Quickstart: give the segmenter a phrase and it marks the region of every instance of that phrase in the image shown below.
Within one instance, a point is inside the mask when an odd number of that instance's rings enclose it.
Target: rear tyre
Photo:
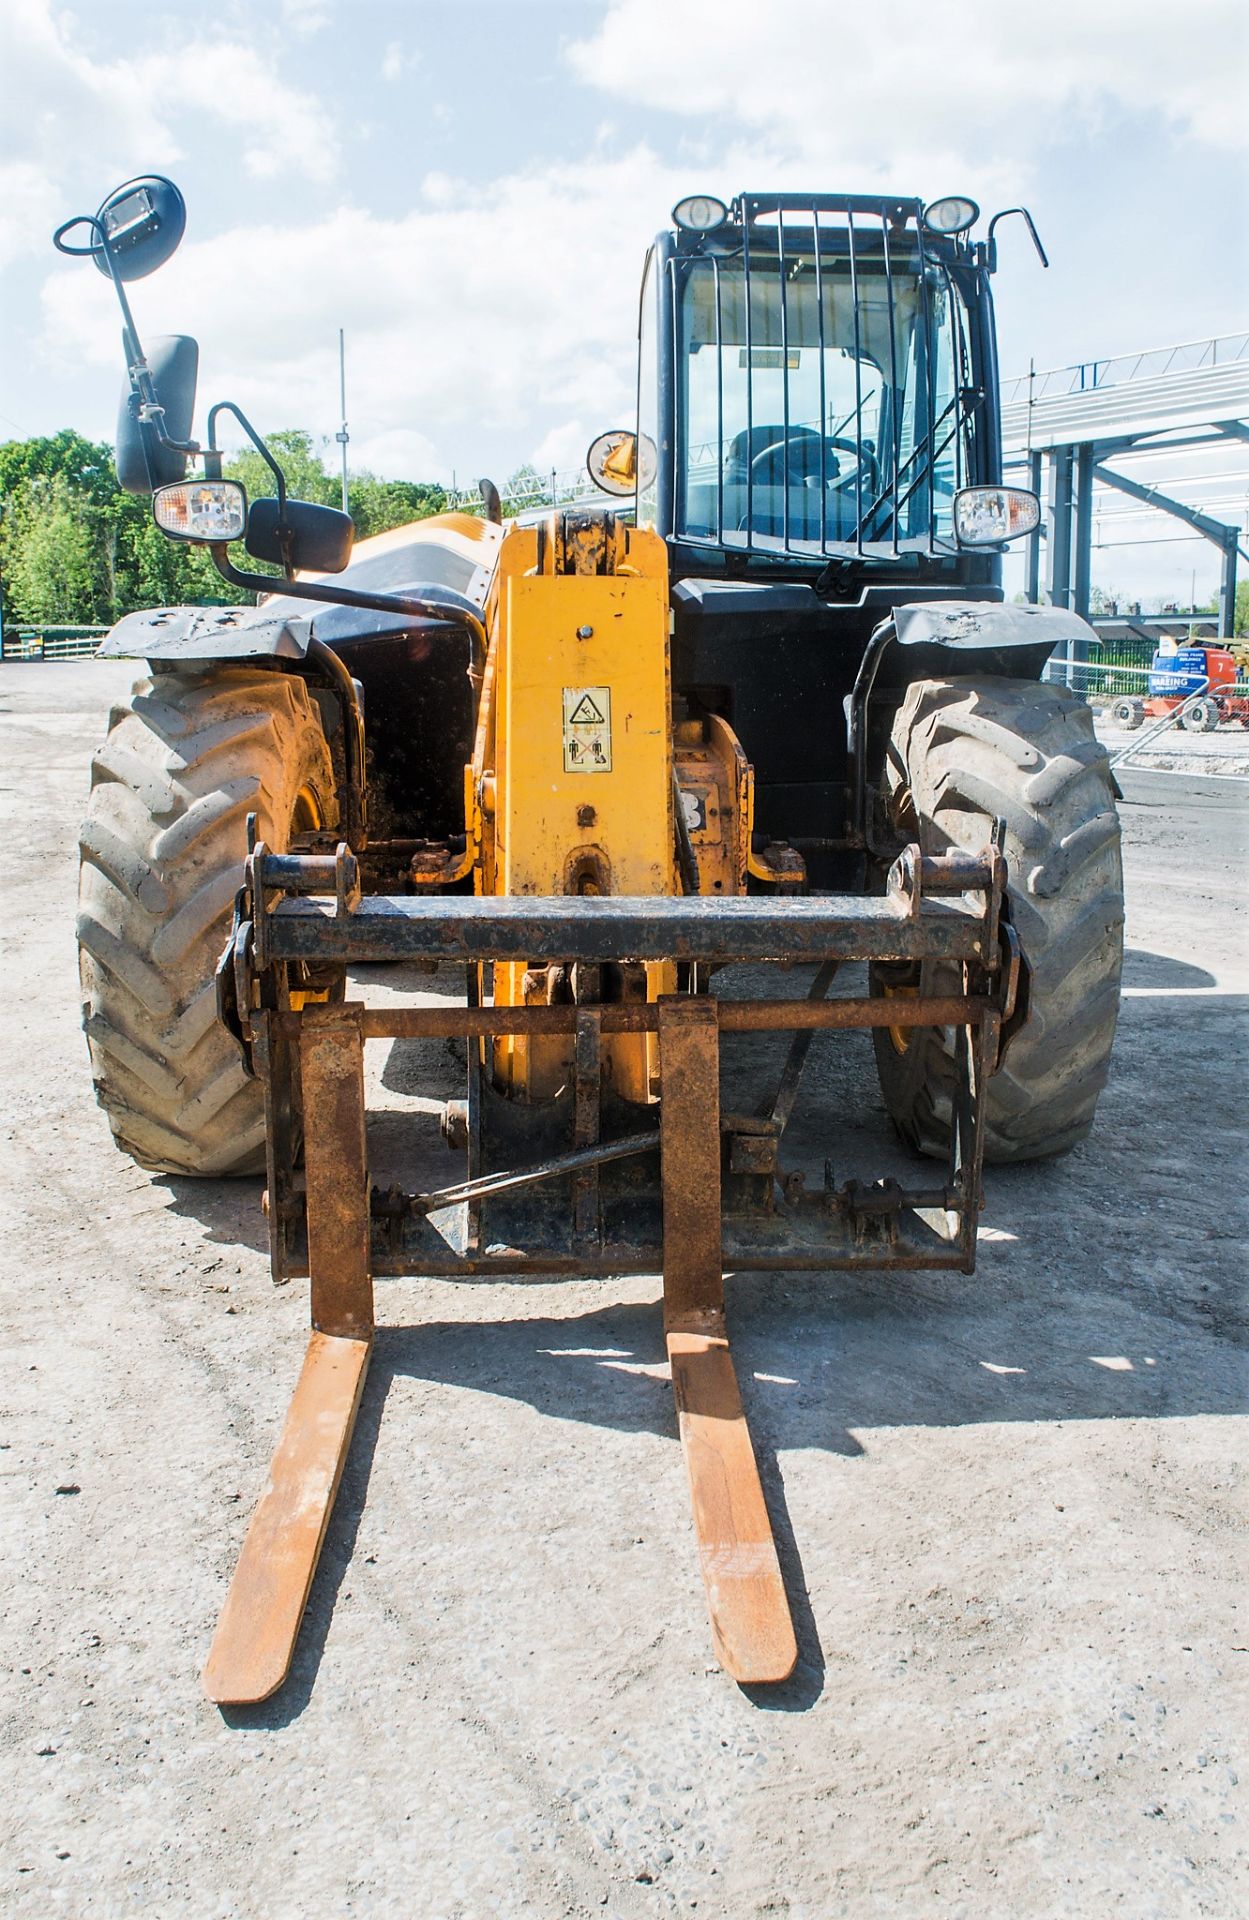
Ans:
[[[228,935],[234,895],[242,880],[248,813],[257,813],[259,837],[281,851],[294,833],[335,822],[337,802],[332,762],[316,707],[302,678],[272,671],[238,668],[203,673],[162,673],[137,685],[129,705],[113,709],[108,735],[93,759],[91,793],[82,831],[78,931],[84,1021],[96,1091],[119,1147],[148,1169],[209,1177],[254,1172],[264,1165],[264,1114],[261,1084],[245,1074],[238,1047],[217,1022],[214,971]]]
[[[1063,688],[994,677],[918,682],[910,688],[894,720],[885,776],[886,808],[899,831],[917,837],[925,853],[983,849],[996,817],[1006,819],[1009,911],[1029,970],[1029,1016],[986,1089],[986,1157],[993,1162],[1029,1161],[1059,1154],[1086,1137],[1106,1078],[1117,1017],[1122,956],[1123,900],[1119,825],[1107,756],[1094,736],[1091,711]],[[889,1112],[900,1134],[920,1152],[942,1157],[949,1149],[955,1069],[951,1038],[946,1030],[898,1028],[874,1033],[879,1078]],[[946,994],[960,990],[958,968],[928,961],[908,977],[883,966],[873,973],[874,993]]]

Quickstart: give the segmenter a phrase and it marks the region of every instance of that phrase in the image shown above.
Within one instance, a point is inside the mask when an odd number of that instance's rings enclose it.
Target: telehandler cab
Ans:
[[[1036,524],[1036,498],[1002,484],[991,278],[996,220],[978,242],[972,201],[778,193],[684,200],[647,255],[641,286],[637,421],[594,442],[587,466],[616,505],[503,523],[488,482],[481,517],[450,512],[353,546],[348,517],[289,497],[279,464],[235,405],[213,406],[203,447],[191,440],[197,347],[181,336],[142,353],[125,288],[173,252],[186,216],[176,187],[150,175],[55,236],[110,276],[123,309],[127,380],[118,435],[118,471],[171,537],[206,544],[224,580],[263,596],[256,606],[169,609],[124,617],[101,650],[149,663],[97,754],[82,841],[80,937],[86,1029],[97,1090],[120,1146],[153,1170],[214,1176],[263,1169],[274,1279],[309,1278],[312,1327],[302,1372],[204,1672],[212,1700],[257,1702],[283,1684],[338,1484],[374,1339],[374,1278],[662,1274],[666,1337],[716,1655],[738,1682],[781,1682],[796,1664],[795,1635],[727,1339],[723,1271],[974,1268],[982,1163],[1052,1156],[1087,1134],[1111,1050],[1122,956],[1121,866],[1113,781],[1084,705],[1038,678],[1052,648],[1089,630],[1066,609],[1002,604],[1001,551]],[[816,1031],[870,1030],[887,1108],[905,1141],[942,1164],[924,1181],[805,1185],[781,1157],[805,1056]],[[362,1065],[368,1040],[436,1035],[467,1042],[467,1087],[443,1118],[463,1171],[436,1190],[371,1183]],[[775,1096],[753,1114],[720,1111],[720,1035],[791,1032]],[[351,966],[394,959],[463,969],[464,1003],[365,1005],[351,993]],[[223,475],[217,428],[229,413],[273,469],[275,497],[250,502]],[[742,960],[772,965],[773,992],[749,999],[712,991],[714,970]],[[866,961],[869,993],[829,997],[835,971]],[[237,540],[283,579],[232,559]]]

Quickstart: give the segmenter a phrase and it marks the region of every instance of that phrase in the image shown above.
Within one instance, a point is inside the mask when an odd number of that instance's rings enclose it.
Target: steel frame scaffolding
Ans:
[[[1249,335],[1176,349],[1032,375],[1014,385],[1019,397],[1003,408],[1004,469],[1027,472],[1027,483],[1043,501],[1043,523],[1027,544],[1025,587],[1028,600],[1070,608],[1087,620],[1090,613],[1095,488],[1103,486],[1176,519],[1215,546],[1220,553],[1219,634],[1225,639],[1233,634],[1238,558],[1249,560],[1239,528],[1108,464],[1117,458],[1204,448],[1225,448],[1229,441],[1249,441]]]

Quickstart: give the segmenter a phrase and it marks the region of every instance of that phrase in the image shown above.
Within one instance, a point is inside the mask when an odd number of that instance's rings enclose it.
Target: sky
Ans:
[[[1053,261],[1043,273],[1019,221],[1003,227],[996,294],[1004,375],[1242,330],[1249,324],[1246,8],[1236,0],[1052,0],[1042,9],[968,7],[950,0],[897,0],[875,8],[833,0],[577,0],[485,0],[453,7],[416,0],[228,0],[194,10],[143,0],[0,0],[0,438],[74,429],[111,439],[121,381],[118,316],[103,277],[52,252],[50,230],[136,172],[168,172],[188,199],[188,235],[172,263],[130,290],[141,333],[194,332],[201,344],[200,405],[229,396],[264,429],[298,425],[325,436],[338,428],[338,328],[346,329],[351,463],[388,476],[501,480],[521,462],[570,469],[596,433],[630,418],[638,282],[646,245],[681,194],[786,188],[972,195],[986,211],[1026,201]],[[1182,546],[1131,562],[1173,574],[1213,579],[1212,548]],[[1232,466],[1223,497],[1246,491]]]

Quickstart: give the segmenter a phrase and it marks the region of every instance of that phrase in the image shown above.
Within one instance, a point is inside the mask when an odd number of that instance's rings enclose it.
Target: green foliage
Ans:
[[[112,449],[104,443],[90,443],[71,429],[62,429],[55,436],[0,443],[0,503],[7,504],[23,485],[36,478],[50,479],[61,474],[96,506],[107,505],[118,490],[114,471]]]
[[[384,480],[365,473],[350,478],[348,504],[360,539],[442,512],[445,508],[447,496],[443,488],[432,483]],[[341,504],[341,496],[331,504]]]
[[[1234,607],[1233,633],[1237,637],[1249,636],[1249,580],[1241,580],[1237,586]]]
[[[507,518],[525,509],[551,503],[550,479],[541,475],[531,464],[526,463],[516,469],[500,488],[503,516]]]
[[[295,498],[331,506],[341,506],[341,482],[327,473],[310,434],[304,431],[287,429],[269,434],[267,443],[283,471],[288,493]],[[248,500],[273,496],[277,489],[272,471],[259,453],[249,447],[227,461],[223,469],[226,477],[240,482],[246,489]]]
[[[5,552],[9,575],[8,598],[21,618],[45,624],[94,624],[101,620],[106,602],[101,566],[102,550],[100,531],[87,496],[72,487],[63,473],[33,474],[22,486],[5,526]]]
[[[232,603],[242,596],[218,576],[206,550],[170,540],[155,527],[148,498],[124,493],[117,486],[111,448],[65,429],[52,436],[0,443],[0,588],[7,620],[35,624],[107,624],[136,609],[167,605]],[[364,472],[349,477],[350,503],[359,539],[444,510],[445,490],[432,483],[384,480]],[[310,433],[288,428],[268,438],[293,497],[333,506],[341,505],[341,477],[327,469],[323,452]],[[243,482],[250,500],[275,493],[273,474],[259,454],[250,448],[225,463],[226,476]]]

